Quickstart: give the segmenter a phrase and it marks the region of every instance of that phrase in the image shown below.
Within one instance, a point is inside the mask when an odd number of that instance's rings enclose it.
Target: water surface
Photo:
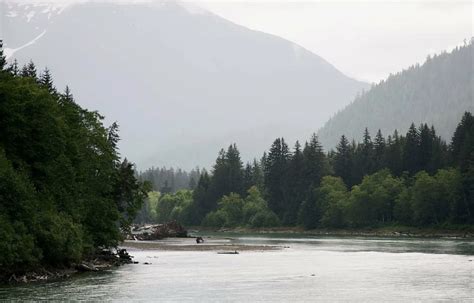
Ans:
[[[353,238],[315,237],[291,234],[254,235],[244,234],[209,234],[206,243],[221,242],[225,243],[275,245],[282,246],[280,251],[244,251],[237,255],[222,255],[212,251],[179,251],[135,250],[131,252],[141,264],[124,266],[107,272],[86,274],[62,281],[0,288],[0,300],[87,300],[183,302],[316,302],[352,301],[367,302],[446,301],[473,302],[474,296],[474,242],[466,240],[379,238]],[[181,240],[168,240],[179,245]]]

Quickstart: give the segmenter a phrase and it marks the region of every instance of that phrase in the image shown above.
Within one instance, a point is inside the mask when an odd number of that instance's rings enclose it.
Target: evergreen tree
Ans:
[[[253,172],[253,168],[251,164],[249,163],[247,163],[244,170],[243,177],[243,188],[248,189],[253,186],[255,185],[254,182]]]
[[[470,112],[466,112],[458,125],[452,138],[451,148],[450,148],[453,161],[455,165],[461,168],[467,168],[473,152],[474,150],[474,116]]]
[[[48,68],[45,68],[43,72],[40,77],[39,82],[42,86],[46,88],[49,92],[53,94],[56,93],[56,89],[54,88],[53,81],[51,74]]]
[[[287,204],[285,206],[285,213],[283,219],[284,224],[294,225],[297,220],[297,216],[299,207],[303,200],[306,192],[308,188],[307,185],[307,181],[305,178],[305,174],[304,157],[302,152],[300,143],[297,141],[295,145],[293,154],[289,162],[288,171],[288,178],[287,185],[289,193]]]
[[[133,165],[127,161],[121,162],[115,143],[119,138],[110,135],[118,130],[104,127],[101,114],[80,108],[75,102],[64,102],[63,97],[50,93],[35,81],[11,74],[2,72],[0,78],[0,184],[1,191],[0,204],[0,277],[12,271],[29,270],[31,266],[40,264],[58,266],[80,262],[83,257],[92,253],[98,248],[115,247],[122,238],[120,228],[125,229],[142,203],[147,186],[136,180]]]
[[[253,182],[254,184],[260,192],[263,192],[264,190],[264,177],[263,172],[262,165],[263,164],[259,163],[255,158],[252,165],[252,172]]]
[[[188,186],[190,188],[188,189],[194,190],[196,188],[197,184],[195,178],[192,176],[191,175]]]
[[[216,205],[214,205],[214,201],[210,200],[210,193],[211,179],[209,175],[206,170],[203,170],[201,174],[198,182],[196,187],[193,192],[194,210],[194,217],[199,224],[202,220],[206,214],[215,209]]]
[[[63,96],[64,99],[72,102],[74,101],[74,98],[69,87],[70,86],[66,86]]]
[[[348,141],[344,135],[342,135],[339,143],[336,148],[336,152],[334,158],[334,171],[335,175],[341,177],[345,184],[349,186],[353,186],[352,175],[353,163],[351,146],[350,146]]]
[[[386,144],[385,139],[382,134],[381,130],[379,129],[376,135],[374,142],[374,170],[376,171],[380,170],[385,167],[386,167],[385,159],[386,149]]]
[[[435,138],[427,124],[426,123],[419,126],[419,138],[418,161],[418,169],[427,171],[431,162],[433,151],[433,147]]]
[[[213,173],[211,179],[210,194],[210,198],[214,207],[213,210],[217,207],[217,202],[223,195],[227,195],[231,193],[241,194],[243,191],[243,167],[239,152],[236,145],[233,144],[228,147],[227,153],[225,150],[221,149],[213,169]]]
[[[306,181],[305,185],[307,189],[314,186],[317,186],[323,176],[329,174],[328,163],[321,144],[320,143],[316,134],[313,134],[311,138],[309,143],[306,143],[303,151],[304,163],[304,177]]]
[[[413,174],[419,171],[419,146],[420,138],[419,133],[414,124],[412,123],[407,133],[405,138],[405,142],[403,152],[403,160],[402,158],[403,165],[403,169],[411,174]]]
[[[354,154],[353,165],[353,183],[360,183],[363,177],[373,172],[373,144],[369,132],[367,128],[365,128],[362,144],[358,144]]]
[[[14,59],[14,60],[10,65],[8,68],[8,69],[13,76],[15,76],[15,77],[20,75],[19,67],[17,59]]]
[[[249,189],[244,189],[243,182],[243,164],[240,157],[240,153],[235,143],[228,147],[226,155],[226,165],[228,172],[227,171],[228,176],[229,188],[225,194],[233,192],[242,195]]]
[[[4,55],[3,44],[3,40],[0,39],[0,71],[3,71],[6,67],[6,56]]]
[[[385,158],[386,165],[395,176],[401,176],[403,169],[403,159],[402,161],[403,153],[403,144],[404,138],[399,136],[398,131],[394,130],[393,136],[389,136],[387,143]]]
[[[466,211],[462,219],[463,222],[468,223],[474,223],[474,117],[470,112],[466,112],[463,116],[460,123],[458,125],[452,139],[450,150],[454,165],[461,171],[462,177],[463,198]]]
[[[287,183],[287,175],[290,155],[288,147],[283,138],[278,138],[273,143],[268,154],[265,159],[264,178],[268,196],[268,204],[271,210],[272,210],[281,218],[283,218],[289,194]]]
[[[20,73],[22,77],[28,77],[37,80],[37,74],[36,67],[33,61],[31,61],[26,65],[24,65]]]

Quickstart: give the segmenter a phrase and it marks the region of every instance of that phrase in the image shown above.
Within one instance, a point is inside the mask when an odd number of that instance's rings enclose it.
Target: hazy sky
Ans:
[[[297,43],[323,57],[347,75],[366,81],[376,82],[417,62],[423,62],[427,55],[450,49],[473,36],[474,27],[473,22],[474,6],[472,1],[349,1],[318,1],[314,0],[300,1],[262,0],[239,1],[229,0],[213,1],[200,0],[196,1],[186,1],[207,9],[227,19],[250,28],[277,35]],[[48,0],[55,2],[74,2],[78,0]],[[149,2],[153,0],[135,0],[138,2]],[[45,0],[32,0],[40,3]],[[125,0],[130,3],[134,0]],[[117,2],[123,0],[110,1]]]

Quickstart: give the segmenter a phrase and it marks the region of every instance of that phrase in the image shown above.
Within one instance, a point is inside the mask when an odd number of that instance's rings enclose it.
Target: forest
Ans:
[[[175,193],[151,193],[145,205],[148,221],[157,222],[176,220],[189,225],[200,225],[212,227],[253,227],[302,226],[307,229],[322,228],[346,228],[377,227],[389,225],[401,225],[423,227],[464,226],[474,224],[474,117],[470,112],[466,112],[459,123],[449,145],[443,141],[433,126],[422,124],[417,127],[412,123],[406,134],[402,135],[395,131],[385,138],[379,129],[373,139],[366,128],[361,142],[350,141],[342,134],[336,149],[325,153],[316,135],[302,145],[298,141],[291,150],[283,138],[277,138],[261,159],[243,165],[238,148],[235,143],[220,151],[211,172],[203,170],[194,190],[180,190]]]
[[[335,114],[317,133],[320,140],[325,148],[334,148],[341,134],[345,134],[347,137],[362,140],[363,131],[366,127],[374,131],[378,129],[385,133],[393,132],[396,128],[400,132],[406,133],[411,122],[423,121],[435,126],[439,135],[448,141],[464,111],[474,112],[473,92],[474,80],[472,76],[473,56],[473,40],[465,40],[464,45],[456,47],[450,52],[445,52],[432,56],[428,56],[423,64],[416,64],[400,72],[391,75],[360,95],[350,104]]]
[[[138,178],[139,180],[148,181],[152,187],[152,189],[163,193],[175,192],[181,189],[194,189],[200,176],[200,168],[198,167],[189,171],[189,172],[180,168],[172,168],[163,167],[157,168],[153,167],[141,172],[140,171]]]
[[[125,159],[121,161],[117,146],[119,140],[118,125],[104,126],[103,117],[97,112],[81,108],[75,101],[69,87],[62,93],[55,89],[50,71],[46,69],[38,75],[35,64],[31,61],[20,69],[16,61],[7,66],[0,40],[0,276],[9,272],[17,272],[40,266],[68,266],[85,258],[100,248],[116,247],[122,239],[121,230],[127,229],[146,196],[148,186],[137,180],[134,165]]]

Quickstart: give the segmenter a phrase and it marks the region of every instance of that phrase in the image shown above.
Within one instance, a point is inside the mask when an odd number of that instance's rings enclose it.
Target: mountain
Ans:
[[[473,95],[474,85],[473,46],[472,41],[464,46],[455,48],[451,53],[445,52],[433,57],[428,57],[423,65],[416,65],[389,77],[358,97],[348,106],[336,114],[318,131],[318,135],[325,147],[330,148],[336,146],[342,134],[357,141],[361,139],[366,127],[370,130],[373,136],[379,128],[385,135],[392,134],[396,128],[400,133],[405,133],[412,122],[434,125],[439,135],[449,142],[458,122],[465,111],[474,112],[474,102]]]
[[[3,36],[9,60],[17,59],[22,65],[32,58],[40,70],[46,66],[52,71],[57,88],[61,90],[69,84],[78,103],[86,108],[98,110],[105,115],[109,124],[117,119],[121,128],[121,153],[139,164],[141,169],[148,166],[175,165],[188,168],[198,165],[208,167],[215,159],[220,148],[237,141],[245,160],[261,155],[275,137],[284,136],[290,140],[307,137],[321,126],[337,110],[348,104],[367,84],[347,77],[319,56],[287,40],[240,26],[202,9],[191,7],[188,3],[172,1],[131,4],[104,2],[81,2],[65,7],[21,2],[3,2],[2,16]]]

